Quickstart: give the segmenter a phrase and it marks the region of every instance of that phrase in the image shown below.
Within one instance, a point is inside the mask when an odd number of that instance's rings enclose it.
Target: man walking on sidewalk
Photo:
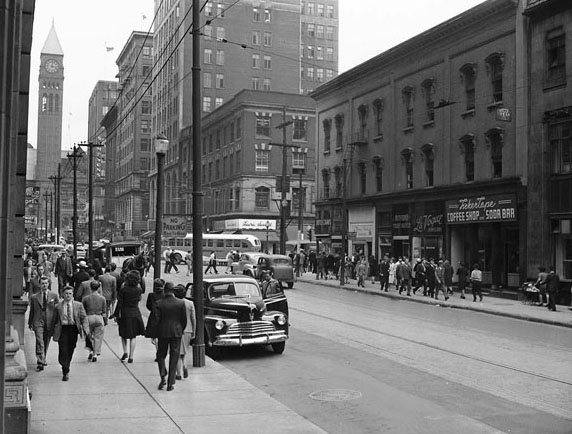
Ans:
[[[89,335],[89,325],[86,313],[82,303],[73,300],[73,294],[74,290],[70,285],[64,288],[63,300],[56,306],[56,321],[53,340],[58,342],[59,346],[59,351],[58,360],[62,368],[62,381],[69,381],[69,376],[70,366],[79,335],[82,337]]]
[[[40,277],[40,284],[41,290],[30,298],[30,310],[28,322],[30,329],[34,331],[36,340],[37,371],[42,371],[46,363],[46,356],[51,338],[54,331],[55,317],[56,313],[55,308],[59,300],[58,294],[48,290],[49,284],[49,280],[47,276]]]
[[[560,281],[559,275],[555,271],[555,267],[550,265],[550,271],[546,279],[546,289],[548,296],[548,309],[552,311],[556,311],[556,297]]]
[[[176,374],[180,351],[181,340],[187,323],[187,316],[185,304],[183,300],[175,298],[174,293],[174,286],[171,282],[167,282],[164,287],[164,298],[157,303],[155,314],[157,321],[157,332],[156,334],[158,342],[157,353],[157,362],[161,379],[158,387],[161,391],[167,383],[167,391],[173,391],[176,378]],[[169,355],[169,370],[166,369],[165,362],[168,351]],[[166,381],[167,374],[169,379]]]

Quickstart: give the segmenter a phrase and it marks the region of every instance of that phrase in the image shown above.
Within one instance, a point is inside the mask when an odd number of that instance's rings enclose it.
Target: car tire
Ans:
[[[214,360],[218,360],[221,358],[221,354],[222,350],[218,347],[213,345],[212,344],[209,340],[206,340],[205,351],[208,356],[212,359]]]
[[[285,348],[285,341],[281,342],[280,342],[272,344],[271,345],[274,353],[278,354],[282,354],[284,352]]]
[[[287,285],[289,289],[293,288],[293,286],[294,282],[287,282]]]

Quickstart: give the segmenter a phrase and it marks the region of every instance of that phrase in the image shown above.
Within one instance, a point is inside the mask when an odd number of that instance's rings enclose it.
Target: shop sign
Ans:
[[[437,215],[429,214],[425,214],[417,216],[415,220],[415,224],[413,229],[416,234],[442,234],[443,230],[443,225],[444,217],[442,213]]]
[[[495,196],[485,196],[467,197],[456,200],[446,202],[447,217],[447,224],[454,224],[517,221],[516,199],[514,195],[497,195]]]
[[[37,216],[35,215],[24,215],[25,228],[30,229],[35,228],[37,225]]]
[[[356,223],[352,224],[350,224],[350,233],[355,233],[355,237],[361,239],[368,239],[372,238],[373,234],[373,224],[369,223],[360,224]]]
[[[275,219],[234,219],[230,220],[225,220],[225,229],[228,230],[268,230],[276,230],[277,226]]]
[[[411,225],[410,221],[409,214],[394,214],[393,219],[393,228],[396,229],[410,229]]]
[[[31,205],[37,205],[39,204],[40,196],[40,187],[26,187],[25,194],[25,204],[26,206]]]
[[[187,216],[180,216],[168,215],[163,217],[162,222],[162,235],[165,237],[172,237],[185,236],[187,233]]]

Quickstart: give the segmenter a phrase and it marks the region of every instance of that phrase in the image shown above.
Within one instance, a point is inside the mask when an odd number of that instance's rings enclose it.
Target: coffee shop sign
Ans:
[[[447,209],[447,223],[452,224],[482,222],[509,221],[515,221],[517,217],[516,210],[516,201],[514,195],[501,195],[488,197],[484,196],[464,198],[454,201],[448,201],[446,205]]]

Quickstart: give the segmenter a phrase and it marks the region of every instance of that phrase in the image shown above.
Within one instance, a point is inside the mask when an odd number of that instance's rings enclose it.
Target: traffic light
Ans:
[[[312,241],[312,235],[313,229],[311,228],[310,227],[307,231],[308,240],[311,241]]]

